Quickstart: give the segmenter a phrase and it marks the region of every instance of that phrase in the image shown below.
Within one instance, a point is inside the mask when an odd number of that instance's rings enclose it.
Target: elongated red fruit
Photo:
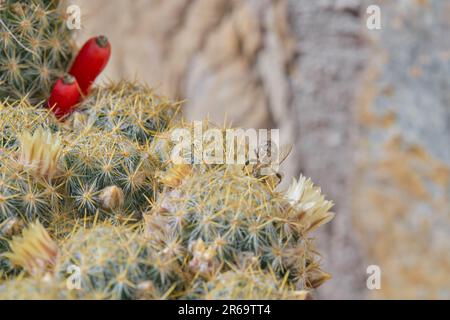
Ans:
[[[61,78],[57,81],[52,90],[50,97],[48,101],[48,107],[54,112],[55,116],[59,119],[71,113],[76,105],[79,101],[81,96],[80,89],[76,80],[72,75],[66,74]]]
[[[93,82],[94,82],[97,76],[101,73],[108,63],[111,53],[111,47],[108,39],[104,36],[99,36],[90,39],[86,42],[76,57],[69,73],[76,78],[83,95],[87,95]]]

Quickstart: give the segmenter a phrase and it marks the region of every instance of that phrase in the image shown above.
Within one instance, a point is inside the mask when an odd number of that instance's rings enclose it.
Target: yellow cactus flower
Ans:
[[[44,227],[38,222],[36,222],[24,229],[21,236],[14,237],[9,243],[11,251],[3,255],[10,260],[12,264],[22,267],[31,275],[42,275],[56,264],[59,254],[59,249],[56,243],[51,238]]]
[[[30,169],[35,175],[51,178],[58,172],[58,161],[62,148],[61,140],[59,136],[43,129],[39,128],[32,134],[26,130],[19,138],[20,146],[19,153],[20,151],[19,161],[26,169]]]

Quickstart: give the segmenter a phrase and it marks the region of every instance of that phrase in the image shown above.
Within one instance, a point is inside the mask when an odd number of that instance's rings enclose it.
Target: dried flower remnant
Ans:
[[[211,246],[206,246],[203,240],[199,239],[199,240],[192,242],[190,246],[190,251],[192,255],[192,259],[189,263],[189,267],[190,267],[192,271],[201,275],[208,275],[212,274],[217,266],[217,261],[215,258],[217,254],[215,248]]]
[[[51,271],[56,263],[59,256],[59,249],[56,243],[51,238],[44,227],[39,222],[35,222],[24,229],[21,236],[16,236],[9,242],[10,252],[5,253],[4,256],[10,260],[15,265],[22,267],[31,275],[42,275],[47,271]]]
[[[32,134],[27,131],[22,133],[19,137],[20,148],[19,149],[19,163],[24,166],[25,169],[28,169],[37,176],[51,178],[58,172],[58,163],[62,148],[61,140],[57,134],[53,134],[47,130],[39,128]]]
[[[177,164],[179,165],[175,165],[161,175],[160,182],[164,185],[174,188],[178,186],[182,183],[183,179],[190,174],[192,170],[192,166],[191,165],[183,164]]]
[[[114,186],[110,186],[105,188],[100,192],[99,198],[102,208],[109,210],[114,210],[118,209],[122,207],[124,203],[124,195],[123,191],[120,187]]]

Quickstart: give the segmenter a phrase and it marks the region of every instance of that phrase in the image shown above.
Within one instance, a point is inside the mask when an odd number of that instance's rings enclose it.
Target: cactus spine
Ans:
[[[54,0],[50,1],[38,0],[22,1],[4,0],[0,5],[0,100],[7,98],[12,100],[26,98],[34,104],[47,98],[54,81],[66,71],[72,58],[74,47],[71,37],[71,31],[66,27],[64,9],[64,1]]]

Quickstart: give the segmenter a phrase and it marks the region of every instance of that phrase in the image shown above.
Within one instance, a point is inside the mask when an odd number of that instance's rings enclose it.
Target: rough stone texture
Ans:
[[[450,85],[450,5],[449,1],[379,1],[382,8],[384,25],[381,32],[370,33],[373,43],[373,51],[366,71],[364,86],[357,104],[359,129],[352,211],[366,251],[374,263],[380,265],[383,274],[382,289],[376,296],[395,298],[431,298],[450,299],[450,293]]]
[[[172,97],[186,100],[186,113],[190,119],[200,119],[208,115],[214,120],[221,121],[226,117],[236,125],[251,127],[281,128],[282,142],[295,144],[293,154],[284,169],[288,176],[297,175],[301,171],[312,178],[336,204],[337,218],[318,236],[326,269],[334,276],[319,292],[319,298],[418,297],[449,297],[450,243],[449,141],[450,137],[450,47],[448,34],[450,17],[450,2],[438,0],[198,0],[135,0],[131,2],[119,0],[77,0],[81,5],[85,17],[80,41],[93,34],[105,33],[113,43],[113,59],[105,72],[109,78],[134,77],[146,81]],[[379,4],[382,14],[382,30],[370,31],[365,27],[366,9],[368,4]],[[366,266],[378,264],[382,271],[382,290],[371,292],[366,288]]]
[[[325,269],[332,273],[333,279],[320,290],[320,296],[330,298],[363,298],[366,293],[364,260],[353,227],[351,212],[352,188],[352,179],[354,171],[353,159],[357,126],[354,120],[355,106],[358,85],[368,56],[367,44],[361,29],[360,1],[319,1],[295,0],[290,2],[290,20],[294,32],[298,50],[300,54],[295,72],[291,78],[295,89],[293,105],[296,111],[295,126],[297,139],[293,149],[298,150],[299,170],[310,176],[336,204],[334,210],[338,213],[334,221],[326,226],[317,237],[321,243],[321,251],[324,256]]]

